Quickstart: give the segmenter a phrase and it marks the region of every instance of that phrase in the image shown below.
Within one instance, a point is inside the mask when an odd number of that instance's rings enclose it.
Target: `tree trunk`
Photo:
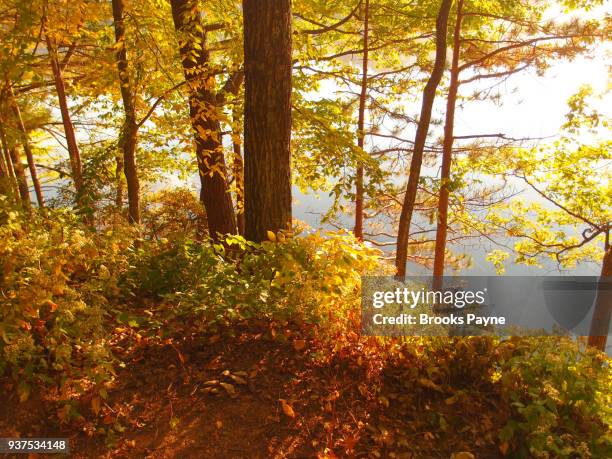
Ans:
[[[236,193],[236,217],[238,234],[243,236],[245,233],[244,199],[244,164],[242,156],[240,141],[239,143],[235,137],[239,135],[238,133],[234,132],[233,134],[234,138],[232,143],[234,156],[233,157],[233,175],[235,183]],[[234,122],[236,124],[236,116],[233,116]]]
[[[123,180],[124,172],[123,151],[117,153],[115,157],[115,179],[116,183],[115,198],[115,205],[120,213],[123,206],[123,199],[124,191]]]
[[[443,0],[436,21],[436,51],[434,65],[431,75],[423,91],[423,98],[420,116],[415,137],[414,148],[412,156],[409,176],[399,222],[397,242],[396,264],[397,276],[404,277],[406,273],[406,267],[410,226],[416,198],[425,144],[431,118],[431,114],[437,88],[445,68],[447,26],[452,0]]]
[[[4,153],[0,157],[0,194],[10,198],[11,194],[11,188],[9,178],[8,167],[5,161]],[[5,148],[2,148],[3,153]]]
[[[590,328],[588,344],[604,352],[606,347],[607,338],[610,331],[610,326],[612,318],[612,246],[609,242],[609,233],[606,239],[606,246],[602,264],[601,274],[596,295],[594,310]]]
[[[125,120],[120,139],[123,152],[123,166],[126,179],[128,196],[128,218],[130,223],[138,224],[140,220],[139,180],[137,171],[136,160],[137,136],[138,128],[137,124],[132,85],[129,72],[125,39],[124,4],[123,0],[112,0],[113,17],[116,42],[118,47],[116,57],[123,104],[125,115]]]
[[[365,133],[364,126],[368,79],[368,65],[369,43],[369,0],[365,0],[364,13],[363,50],[361,90],[359,102],[357,136],[357,146],[363,152]],[[364,175],[364,167],[359,163],[356,172],[355,216],[354,236],[359,240],[363,242],[363,225],[364,191],[363,187]]]
[[[29,137],[24,124],[20,109],[14,95],[12,87],[9,90],[9,100],[21,138],[23,148],[26,155],[28,165],[37,200],[40,208],[44,209],[45,205],[41,187],[38,177],[32,150],[29,141]],[[13,162],[16,174],[19,161],[17,153],[14,151]],[[27,194],[28,206],[30,206],[29,191]],[[25,185],[21,182],[20,187],[25,186],[27,190],[27,181],[25,181]],[[25,197],[22,191],[22,199]],[[23,170],[20,163],[19,166]],[[21,178],[18,179],[22,182]]]
[[[11,159],[5,130],[1,120],[0,121],[0,143],[2,150],[2,157],[0,161],[3,171],[3,182],[7,192],[12,198],[16,200],[19,193],[18,185],[16,179],[13,165]]]
[[[70,113],[68,107],[64,81],[62,73],[57,57],[57,51],[47,33],[46,39],[54,80],[57,95],[66,139],[71,169],[71,173],[76,192],[76,203],[82,211],[87,207],[86,196],[82,174],[82,167],[80,153]]]
[[[206,210],[210,236],[217,241],[220,235],[236,233],[236,227],[234,211],[227,181],[227,173],[221,137],[220,117],[215,88],[215,78],[210,72],[209,52],[206,47],[206,33],[198,14],[192,14],[198,9],[196,0],[171,0],[172,12],[175,28],[180,36],[180,51],[185,78],[188,83],[190,112],[191,123],[195,134],[198,168],[201,184],[200,198]]]
[[[245,71],[245,119],[244,137],[246,238],[257,242],[266,240],[268,231],[290,230],[292,221],[290,149],[291,131],[291,82],[292,78],[291,49],[291,0],[243,0]]]
[[[9,145],[8,148],[10,159],[15,173],[20,199],[21,197],[22,207],[29,213],[31,210],[31,201],[29,192],[29,188],[26,175],[17,150],[14,145]]]
[[[449,186],[452,161],[452,152],[453,144],[455,111],[457,95],[459,84],[459,64],[461,41],[461,28],[463,0],[458,0],[457,11],[453,40],[453,51],[450,80],[447,100],[441,173],[441,182],[439,195],[438,214],[433,272],[433,290],[439,290],[442,285],[442,276],[444,275],[446,243],[448,224]]]

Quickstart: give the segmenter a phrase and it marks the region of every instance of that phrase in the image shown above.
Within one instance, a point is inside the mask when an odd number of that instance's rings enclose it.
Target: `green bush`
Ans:
[[[560,458],[612,458],[612,439],[609,428],[612,418],[612,376],[609,359],[593,350],[584,350],[575,342],[567,338],[518,338],[500,343],[496,353],[500,356],[499,368],[504,399],[512,406],[513,417],[500,432],[500,441],[514,445],[515,457]]]
[[[315,234],[290,238],[282,234],[271,235],[275,240],[256,245],[236,236],[229,236],[223,245],[196,244],[188,240],[156,243],[154,247],[141,247],[139,257],[126,277],[126,281],[139,296],[152,295],[157,299],[163,299],[179,312],[190,314],[206,323],[225,322],[240,318],[261,317],[274,318],[282,320],[299,319],[321,323],[344,319],[358,311],[360,276],[378,265],[378,251],[364,247],[347,233]]]

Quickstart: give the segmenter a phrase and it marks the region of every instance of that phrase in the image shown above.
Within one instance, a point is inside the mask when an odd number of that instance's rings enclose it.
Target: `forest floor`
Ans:
[[[177,333],[174,339],[159,340],[144,338],[128,327],[116,329],[115,348],[126,365],[118,370],[115,383],[99,406],[86,395],[80,399],[80,417],[61,423],[53,397],[34,394],[24,403],[11,394],[0,411],[0,437],[70,437],[71,458],[224,458],[347,457],[448,458],[454,455],[459,459],[501,457],[496,434],[509,417],[494,385],[473,387],[466,380],[462,388],[449,391],[423,375],[425,364],[404,356],[392,358],[378,350],[380,345],[349,332],[326,344],[316,338],[316,331],[297,324],[281,325],[260,322],[246,324],[216,333]],[[11,384],[5,381],[0,396],[7,398]]]

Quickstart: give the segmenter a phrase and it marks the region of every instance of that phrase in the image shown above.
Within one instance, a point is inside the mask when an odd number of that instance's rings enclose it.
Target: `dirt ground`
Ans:
[[[118,371],[115,383],[94,416],[91,397],[85,396],[80,401],[80,417],[61,423],[53,397],[36,394],[21,404],[10,391],[10,383],[5,381],[0,422],[0,437],[68,437],[73,458],[267,458],[346,457],[449,458],[453,453],[464,452],[463,459],[501,457],[494,435],[505,421],[504,409],[496,400],[494,389],[479,388],[472,393],[461,397],[446,393],[435,384],[418,383],[417,362],[381,358],[375,347],[354,336],[344,337],[331,344],[324,344],[298,327],[276,327],[262,324],[239,327],[228,334],[193,334],[166,343],[142,340],[123,346],[132,350],[124,358],[125,366]]]

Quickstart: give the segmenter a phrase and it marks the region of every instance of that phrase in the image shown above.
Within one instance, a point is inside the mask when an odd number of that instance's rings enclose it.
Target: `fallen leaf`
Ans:
[[[441,387],[429,379],[425,378],[421,378],[420,377],[419,382],[422,386],[441,392],[442,391]]]
[[[294,418],[296,415],[291,405],[284,400],[280,398],[281,407],[284,414],[289,417]]]
[[[305,348],[306,344],[306,341],[302,339],[298,339],[293,342],[293,346],[296,351],[299,351]]]
[[[451,459],[475,459],[475,457],[472,453],[468,452],[457,452],[459,453],[454,453],[451,455]]]
[[[235,375],[230,375],[230,377],[236,384],[245,385],[247,384],[246,380],[243,378],[239,376]]]
[[[234,386],[228,383],[221,382],[220,385],[230,396],[234,396],[236,395],[236,391]]]

